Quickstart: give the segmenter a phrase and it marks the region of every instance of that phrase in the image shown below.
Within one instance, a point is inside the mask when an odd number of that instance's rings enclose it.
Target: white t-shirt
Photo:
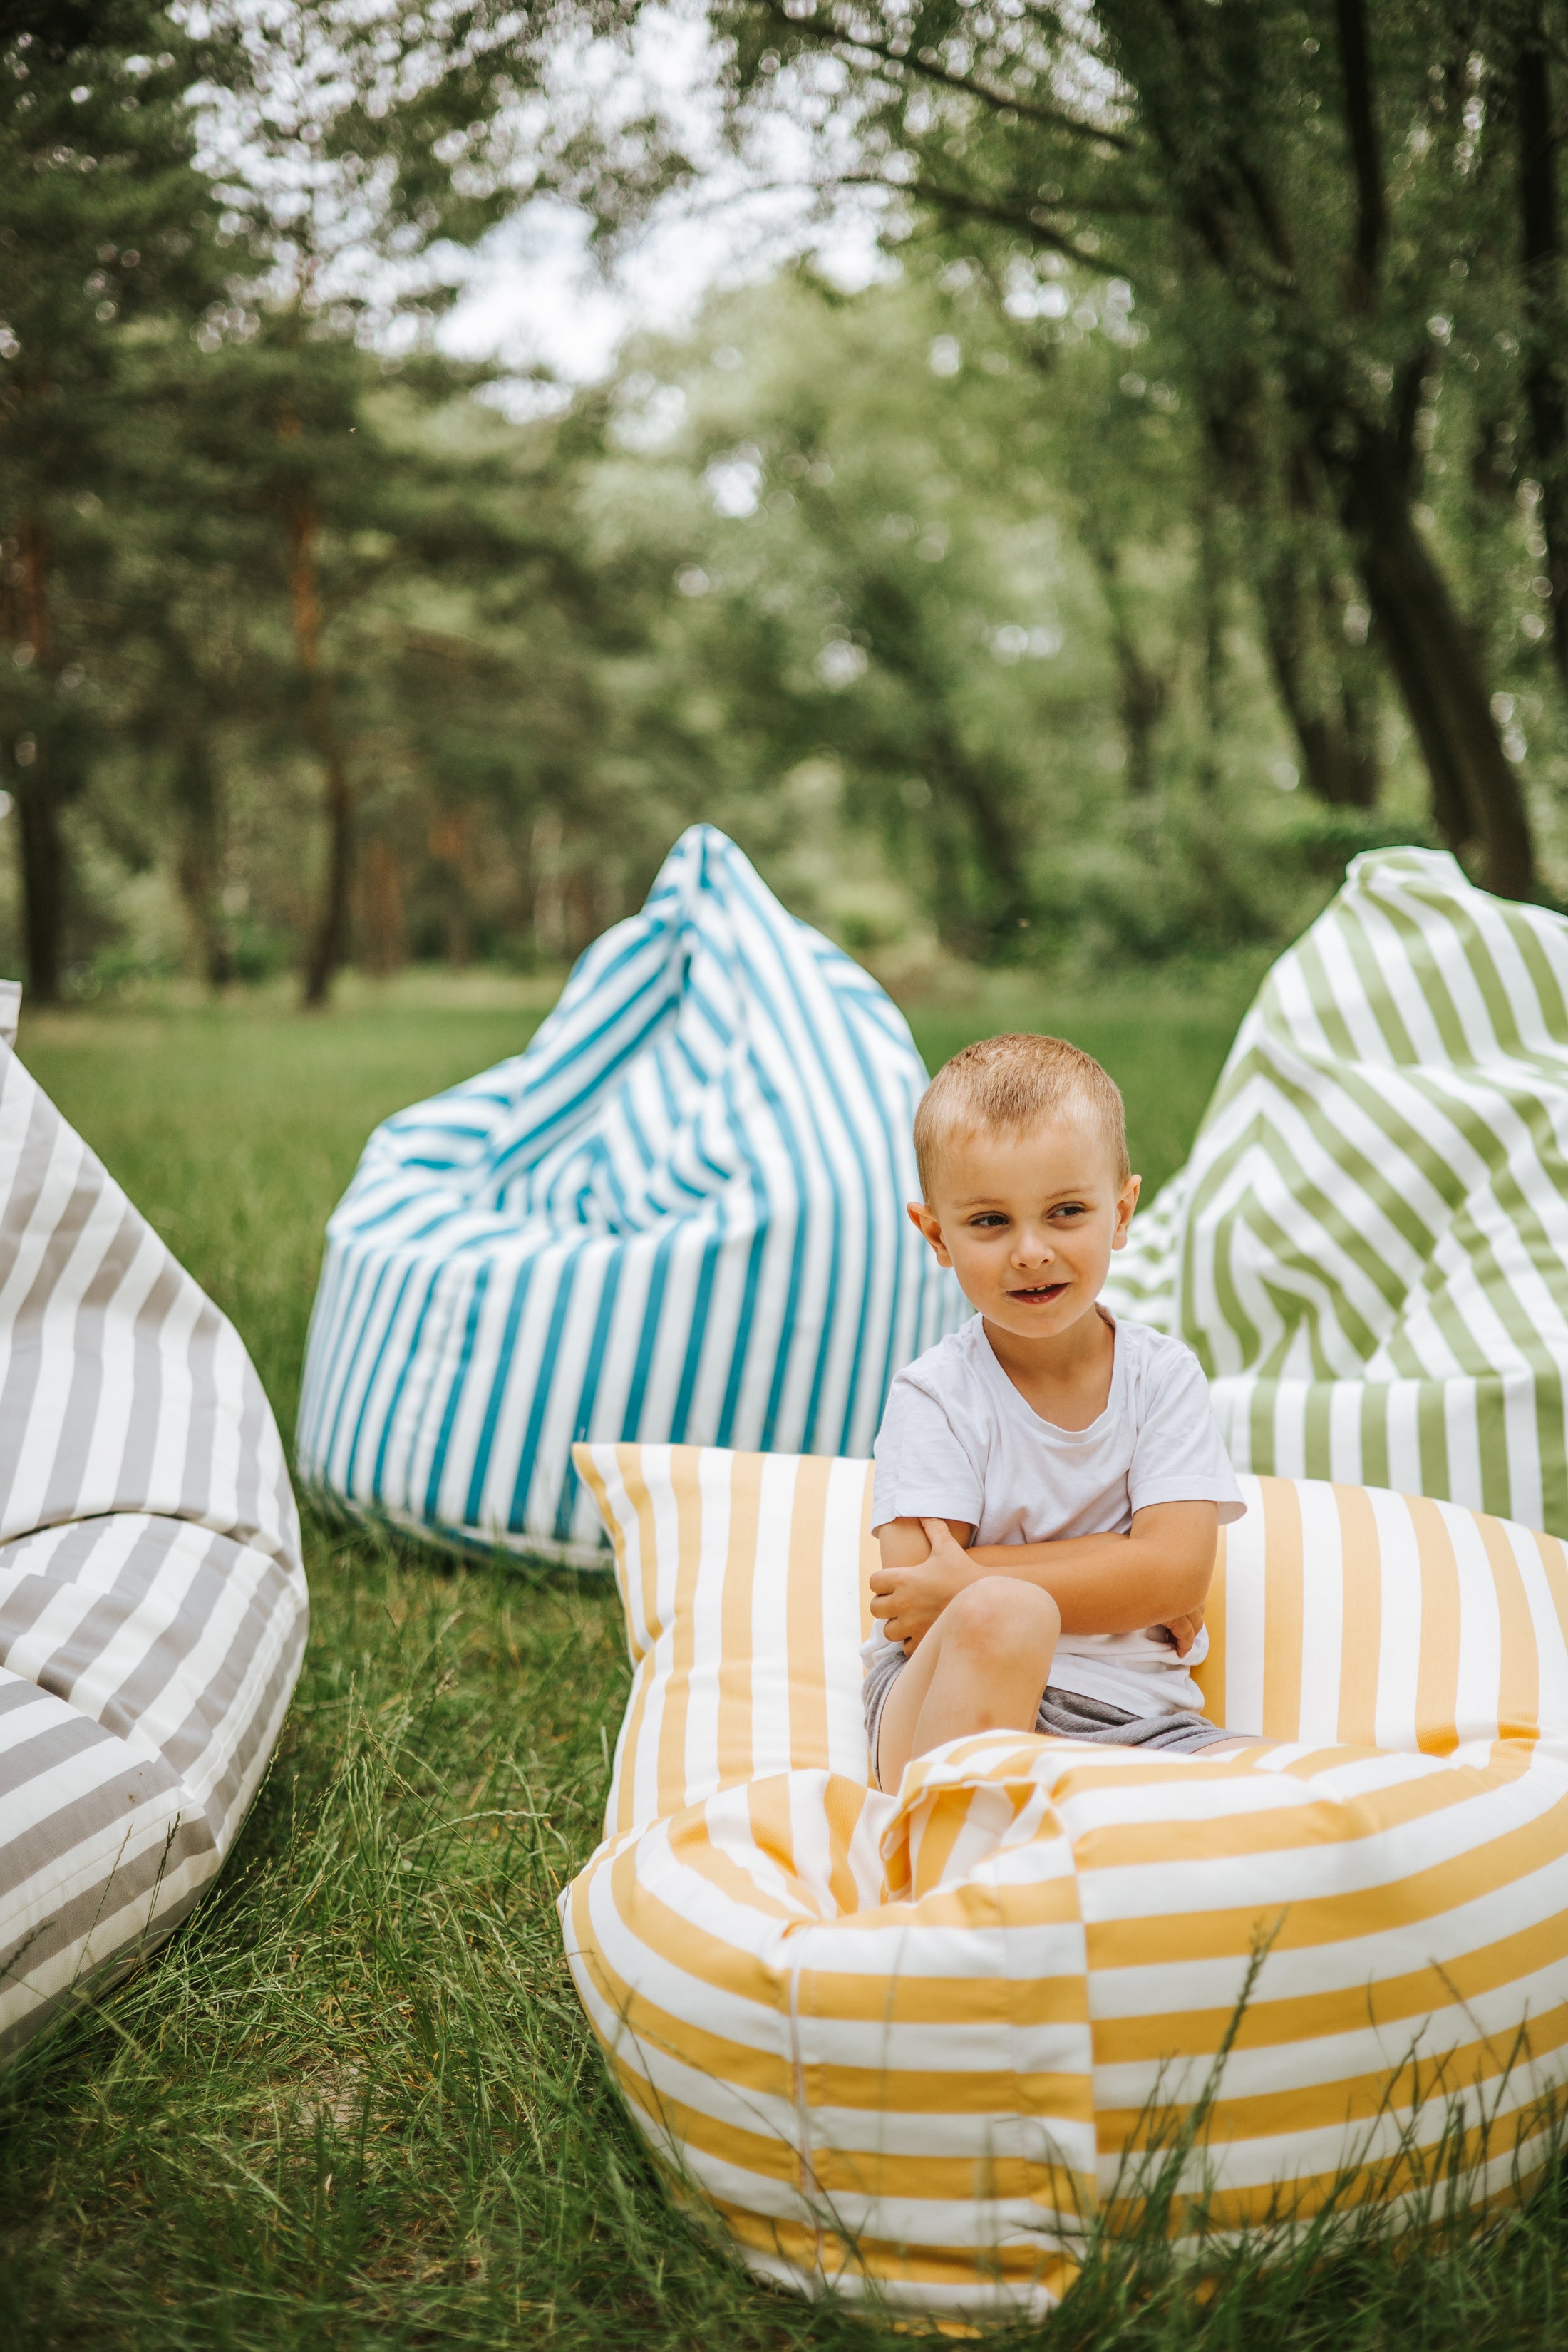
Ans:
[[[1214,1418],[1202,1368],[1184,1343],[1142,1325],[1117,1320],[1100,1307],[1114,1334],[1114,1362],[1107,1407],[1087,1429],[1070,1432],[1037,1416],[997,1361],[978,1314],[895,1376],[876,1442],[872,1526],[902,1517],[933,1517],[969,1523],[976,1544],[1033,1543],[1129,1529],[1134,1511],[1157,1503],[1202,1500],[1216,1503],[1223,1524],[1246,1511]],[[1202,1696],[1188,1670],[1208,1653],[1205,1631],[1183,1660],[1161,1633],[1062,1634],[1050,1672],[1050,1685],[1142,1716],[1202,1706]],[[867,1653],[888,1639],[879,1622]]]

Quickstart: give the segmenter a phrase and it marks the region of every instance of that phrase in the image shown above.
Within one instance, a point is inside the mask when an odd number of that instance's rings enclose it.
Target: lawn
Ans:
[[[597,2352],[891,2346],[906,2340],[870,2317],[756,2288],[674,2206],[609,2088],[561,1958],[553,1895],[595,1843],[626,1677],[617,1608],[607,1581],[500,1565],[462,1567],[306,1524],[313,1637],[279,1758],[222,1882],[182,1933],[136,1977],[26,2053],[0,2084],[0,2347],[200,2348],[578,2346]],[[379,1116],[521,1046],[544,1005],[523,983],[412,982],[381,992],[357,987],[331,1015],[306,1023],[279,1001],[77,1013],[24,1022],[23,1057],[246,1337],[288,1431],[324,1218]],[[1374,2245],[1316,2267],[1260,2274],[1245,2253],[1217,2291],[1197,2297],[1153,2266],[1137,2295],[1114,2265],[1099,2273],[1047,2331],[1053,2347],[1373,2347],[1558,2346],[1568,2333],[1568,2236],[1556,2184],[1514,2225],[1398,2261]],[[1231,1036],[1246,988],[1237,975],[1184,995],[1152,988],[1147,1003],[1058,1000],[1020,982],[911,1014],[929,1061],[1000,1025],[1056,1026],[1103,1056],[1126,1088],[1136,1158],[1154,1185],[1179,1162]]]

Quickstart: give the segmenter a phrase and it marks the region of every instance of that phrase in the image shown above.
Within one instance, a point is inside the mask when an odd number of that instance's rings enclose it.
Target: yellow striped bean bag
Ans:
[[[1043,2310],[1070,2284],[1089,2218],[1118,2214],[1130,2152],[1204,2093],[1249,1976],[1252,1995],[1219,2076],[1204,2146],[1213,2227],[1316,2210],[1331,2194],[1408,2200],[1465,2099],[1464,2198],[1509,2196],[1541,2158],[1568,2031],[1568,1559],[1560,1541],[1450,1504],[1308,1481],[1244,1478],[1248,1515],[1226,1533],[1209,1608],[1214,1647],[1200,1675],[1211,1716],[1285,1744],[1214,1761],[997,1734],[952,1744],[911,1767],[896,1798],[868,1787],[857,1647],[868,1625],[868,1464],[626,1444],[578,1447],[576,1461],[612,1535],[635,1671],[600,1848],[561,1898],[566,1949],[582,2000],[642,2128],[693,2194],[712,2203],[750,2266],[773,2280],[959,2314],[1005,2303]]]

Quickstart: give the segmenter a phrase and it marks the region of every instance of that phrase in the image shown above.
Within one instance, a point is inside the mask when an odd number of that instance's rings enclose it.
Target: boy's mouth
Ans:
[[[1063,1294],[1068,1286],[1066,1281],[1010,1290],[1007,1295],[1010,1298],[1024,1304],[1049,1304]]]

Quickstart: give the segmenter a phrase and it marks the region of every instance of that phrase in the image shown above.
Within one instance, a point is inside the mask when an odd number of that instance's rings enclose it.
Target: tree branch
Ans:
[[[1213,126],[1195,127],[1189,110],[1183,117],[1184,143],[1173,135],[1168,121],[1163,145],[1185,179],[1206,186],[1218,202],[1210,204],[1200,233],[1216,258],[1221,247],[1233,242],[1221,226],[1221,213],[1228,215],[1233,226],[1239,232],[1242,196],[1248,202],[1272,257],[1287,284],[1295,280],[1296,266],[1291,238],[1260,171],[1248,156],[1237,127],[1236,113],[1224,90],[1215,89],[1209,57],[1184,0],[1159,0],[1162,10],[1182,56],[1192,89],[1201,89],[1215,115]]]
[[[795,37],[806,37],[824,47],[848,47],[912,72],[938,85],[977,99],[998,110],[1010,110],[1024,119],[1094,142],[1105,142],[1123,153],[1132,152],[1133,142],[1124,132],[1086,122],[1066,110],[1040,105],[1003,88],[951,70],[942,65],[933,50],[915,55],[895,53],[890,43],[845,30],[830,21],[823,24],[792,17],[779,0],[762,0],[766,13]]]
[[[1387,215],[1371,70],[1369,32],[1364,0],[1336,0],[1336,14],[1344,90],[1345,114],[1357,190],[1357,226],[1352,274],[1353,295],[1358,310],[1371,308],[1386,234]]]
[[[1528,278],[1554,269],[1559,255],[1555,162],[1556,137],[1553,127],[1547,51],[1537,11],[1518,58],[1515,81],[1516,100],[1520,127],[1520,188],[1521,227],[1521,260]]]
[[[1430,346],[1425,346],[1409,356],[1395,371],[1390,410],[1393,425],[1393,444],[1397,458],[1397,477],[1407,497],[1413,491],[1416,478],[1415,439],[1418,416],[1426,398],[1426,380],[1436,365],[1435,355]]]
[[[1042,248],[1058,252],[1089,272],[1112,276],[1127,274],[1127,266],[1106,255],[1088,252],[1068,235],[1034,217],[1032,211],[993,202],[920,178],[905,184],[902,191],[949,213],[969,219],[982,220],[1016,230]],[[834,184],[844,186],[858,185],[894,191],[897,184],[872,173],[838,174]]]

